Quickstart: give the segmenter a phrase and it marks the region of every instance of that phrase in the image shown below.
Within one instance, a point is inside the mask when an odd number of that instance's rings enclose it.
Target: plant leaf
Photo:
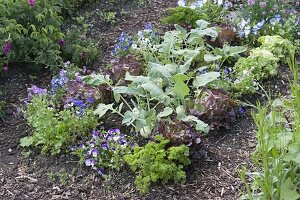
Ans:
[[[202,87],[215,80],[219,77],[220,77],[220,73],[218,72],[207,72],[209,73],[202,74],[198,76],[196,76],[196,78],[193,82],[193,86],[198,88],[201,87]]]
[[[169,107],[165,107],[164,110],[157,115],[157,118],[161,118],[166,117],[172,114],[173,113],[173,109]]]
[[[113,103],[111,104],[99,104],[97,108],[94,112],[94,114],[98,115],[99,117],[100,118],[105,115],[108,110],[114,111],[113,107]]]
[[[222,58],[223,57],[218,55],[216,56],[212,54],[205,54],[204,57],[204,61],[208,63],[213,62]]]

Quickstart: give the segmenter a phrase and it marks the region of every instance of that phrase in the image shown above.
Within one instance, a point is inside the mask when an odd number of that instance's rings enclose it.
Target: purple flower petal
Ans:
[[[91,158],[87,159],[86,160],[85,162],[86,166],[91,166],[92,168],[95,164],[95,160],[93,159],[89,159]]]

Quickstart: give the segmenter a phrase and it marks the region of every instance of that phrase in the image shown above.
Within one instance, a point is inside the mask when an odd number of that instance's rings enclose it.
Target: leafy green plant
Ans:
[[[61,44],[62,55],[65,59],[70,61],[75,64],[80,66],[84,65],[88,65],[94,62],[99,57],[101,53],[98,47],[98,43],[100,42],[94,39],[90,39],[87,37],[87,33],[90,26],[91,25],[85,24],[77,23],[73,25],[72,26],[72,27],[67,30],[67,33],[64,39]],[[81,19],[77,18],[77,21],[79,22],[84,19]]]
[[[233,87],[239,94],[254,93],[258,88],[258,84],[263,80],[269,77],[274,76],[277,74],[278,63],[279,59],[274,54],[269,51],[265,49],[260,48],[256,48],[251,51],[249,56],[245,58],[241,58],[236,62],[230,77],[234,77]]]
[[[34,131],[31,136],[28,136],[21,139],[21,146],[26,147],[32,146],[37,147],[41,147],[41,153],[45,155],[49,149],[52,155],[60,153],[63,148],[73,143],[78,139],[86,134],[90,130],[95,129],[97,124],[97,120],[92,110],[88,109],[81,115],[76,115],[74,109],[56,110],[54,105],[51,101],[47,99],[45,95],[38,96],[34,95],[27,107],[26,113],[26,118],[29,124],[29,125],[33,127]]]
[[[275,35],[271,36],[263,36],[259,38],[258,37],[258,42],[262,43],[260,47],[267,50],[271,52],[278,58],[284,62],[287,55],[288,55],[291,48],[295,48],[292,43],[292,42],[278,35]]]
[[[150,142],[143,147],[135,147],[133,153],[124,156],[124,159],[128,164],[133,171],[137,171],[137,176],[135,182],[137,189],[144,193],[148,192],[151,182],[156,182],[160,180],[165,184],[173,179],[176,183],[180,183],[184,181],[186,177],[183,167],[190,164],[189,155],[189,149],[187,146],[183,145],[175,147],[171,147],[167,148],[169,140],[165,139],[161,136],[157,135],[154,139],[158,142]]]
[[[223,17],[227,15],[228,13],[229,12],[219,5],[214,3],[212,0],[209,0],[205,2],[203,6],[199,7],[197,7],[194,9],[187,7],[178,7],[169,9],[169,15],[163,19],[162,18],[162,22],[165,24],[178,24],[184,26],[190,26],[194,28],[198,27],[197,26],[196,21],[199,20],[203,20],[208,21],[214,23],[221,23],[225,22]]]
[[[258,142],[257,148],[252,158],[256,168],[254,173],[249,173],[249,178],[248,177],[244,168],[241,172],[241,177],[246,185],[247,191],[247,195],[243,195],[245,199],[272,199],[295,200],[300,198],[299,184],[300,178],[299,168],[300,160],[300,143],[299,145],[300,137],[300,103],[300,88],[298,84],[299,77],[298,73],[299,67],[298,61],[295,58],[294,50],[291,50],[291,56],[286,60],[294,76],[294,80],[291,84],[291,90],[292,94],[291,98],[283,98],[272,101],[269,99],[266,106],[257,105],[258,113],[253,113],[253,116],[258,128],[257,134]],[[250,177],[250,184],[248,183]]]
[[[1,23],[0,32],[0,44],[1,48],[5,43],[5,55],[0,57],[0,66],[5,63],[16,62],[23,62],[30,63],[37,66],[41,65],[44,66],[56,66],[61,61],[60,52],[60,48],[58,41],[63,38],[63,34],[60,29],[63,22],[59,12],[61,12],[60,8],[56,3],[49,1],[26,1],[24,0],[15,2],[14,0],[5,0],[1,2],[0,9],[0,19]]]

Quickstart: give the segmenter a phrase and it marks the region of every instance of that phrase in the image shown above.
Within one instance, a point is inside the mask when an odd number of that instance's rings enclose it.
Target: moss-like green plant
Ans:
[[[137,189],[144,193],[148,192],[151,182],[156,182],[160,179],[164,185],[170,180],[174,180],[175,183],[179,183],[184,181],[186,177],[183,167],[191,163],[189,157],[189,148],[184,145],[174,147],[166,148],[166,146],[170,141],[166,139],[159,135],[154,138],[158,141],[156,142],[149,142],[146,146],[142,147],[135,147],[133,154],[125,155],[124,158],[125,162],[129,164],[132,171],[137,171],[137,176],[135,182]]]

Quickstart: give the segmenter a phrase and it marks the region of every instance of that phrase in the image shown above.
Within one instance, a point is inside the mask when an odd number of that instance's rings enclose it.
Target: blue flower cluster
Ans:
[[[187,4],[185,0],[178,0],[177,5],[183,7],[188,7],[192,9],[200,8],[204,6],[203,5],[208,1],[206,0],[195,0],[194,2]],[[224,8],[227,9],[233,6],[233,4],[231,2],[227,0],[223,2],[223,0],[214,0],[214,3],[219,5],[219,6],[223,5]]]
[[[121,164],[120,160],[124,154],[130,150],[131,146],[128,138],[120,132],[120,130],[116,128],[110,128],[106,133],[102,131],[103,132],[96,130],[92,131],[92,135],[91,139],[86,142],[81,144],[78,148],[72,150],[79,151],[84,151],[85,156],[85,160],[84,162],[87,167],[91,167],[91,169],[95,170],[100,176],[104,174],[104,169],[108,167],[116,168],[120,167],[119,165]]]
[[[276,14],[274,17],[268,20],[263,19],[255,24],[251,29],[250,22],[250,20],[242,20],[239,26],[239,29],[238,34],[240,38],[247,37],[251,32],[255,35],[257,35],[258,31],[260,31],[268,21],[272,26],[276,26],[274,25],[277,24],[281,25],[281,23],[282,19],[280,14]]]
[[[59,74],[59,77],[54,77],[51,81],[51,89],[54,94],[56,94],[57,93],[59,88],[61,88],[65,87],[67,83],[69,80],[67,76],[66,75],[67,71],[65,70],[61,70]]]
[[[144,30],[138,31],[136,40],[132,46],[133,49],[137,49],[144,50],[150,48],[151,48],[154,50],[156,50],[156,46],[159,42],[159,36],[157,30],[156,32],[151,23],[151,22],[149,22],[145,24],[145,26]]]
[[[124,54],[126,55],[129,51],[130,47],[132,46],[132,42],[130,37],[124,32],[122,32],[120,36],[120,37],[117,38],[115,47],[114,48],[112,52],[112,55],[124,55]]]

